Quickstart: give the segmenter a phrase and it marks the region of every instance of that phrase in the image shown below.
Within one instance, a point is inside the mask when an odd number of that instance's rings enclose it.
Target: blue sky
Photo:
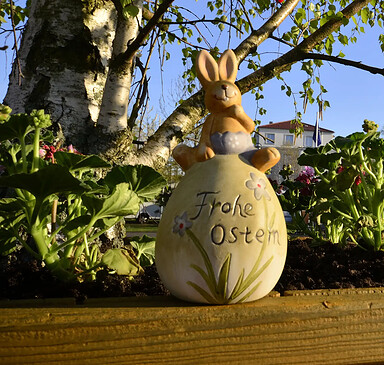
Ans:
[[[322,82],[328,92],[323,97],[330,102],[331,107],[326,110],[323,115],[323,121],[320,121],[320,126],[335,131],[335,135],[345,136],[356,131],[360,131],[364,119],[372,120],[379,124],[380,130],[384,125],[384,77],[380,75],[374,75],[368,72],[347,66],[334,64],[322,66],[320,73]],[[361,34],[357,43],[345,47],[339,46],[346,58],[372,66],[382,68],[384,64],[384,56],[379,46],[378,39],[380,31],[367,27],[365,34]],[[268,110],[267,115],[261,118],[266,122],[271,121],[276,122],[288,120],[295,115],[291,100],[280,92],[280,83],[275,79],[265,84],[265,104]],[[293,84],[303,83],[304,79],[303,72],[298,72],[300,66],[296,65],[291,73],[282,75]],[[316,119],[317,105],[308,105],[307,110],[303,117],[304,122],[314,124]],[[302,99],[297,103],[302,107]]]
[[[384,77],[380,75],[373,75],[365,71],[342,65],[333,64],[322,66],[320,75],[322,82],[328,93],[324,95],[324,99],[329,101],[332,106],[323,113],[324,119],[320,122],[320,126],[334,131],[336,135],[345,136],[356,131],[361,131],[361,126],[364,119],[374,120],[382,129],[384,125],[384,114],[383,110],[384,92]],[[292,98],[287,97],[281,90],[281,82],[277,80],[271,80],[264,85],[263,98],[258,105],[268,110],[266,115],[256,115],[256,103],[253,95],[249,93],[243,96],[243,106],[249,117],[260,119],[263,123],[285,121],[295,117],[295,111]],[[164,93],[167,95],[173,93],[177,79],[181,76],[183,69],[180,50],[180,46],[171,47],[172,59],[164,66],[163,83],[159,80],[159,67],[153,64],[148,74],[151,78],[150,101],[154,113],[160,113],[159,104]],[[358,42],[344,47],[340,45],[335,54],[340,50],[345,54],[345,58],[364,63],[371,66],[383,67],[384,61],[384,56],[379,46],[378,37],[383,28],[373,29],[366,25],[365,34],[358,35]],[[12,57],[11,51],[0,51],[0,101],[5,96]],[[297,92],[301,90],[300,86],[305,79],[305,75],[300,69],[301,65],[294,65],[290,73],[284,73],[283,76],[287,83]],[[308,105],[307,110],[303,117],[304,122],[314,124],[316,119],[317,105]],[[267,41],[259,47],[259,52],[273,52],[277,50],[278,45],[272,41]],[[298,110],[302,110],[302,100],[297,95]],[[239,43],[239,39],[234,39],[230,46],[235,47]],[[173,106],[165,107],[169,113],[173,110]],[[245,74],[240,68],[239,77]],[[283,46],[280,51],[284,51]]]

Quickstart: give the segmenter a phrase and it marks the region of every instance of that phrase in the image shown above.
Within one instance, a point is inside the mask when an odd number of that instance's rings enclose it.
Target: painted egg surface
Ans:
[[[165,209],[158,229],[156,247],[156,264],[161,280],[174,296],[187,301],[216,304],[238,303],[256,300],[268,294],[274,287],[281,275],[285,261],[287,249],[286,223],[279,201],[266,176],[237,155],[217,155],[212,159],[196,164],[189,169],[173,193]]]

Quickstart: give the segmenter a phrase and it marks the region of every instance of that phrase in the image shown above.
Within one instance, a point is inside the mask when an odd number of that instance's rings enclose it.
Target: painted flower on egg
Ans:
[[[256,200],[260,200],[263,196],[264,197],[268,200],[272,200],[267,190],[266,189],[266,183],[264,179],[258,177],[253,173],[251,171],[250,175],[251,179],[246,181],[246,187],[251,190],[253,190],[254,194]]]
[[[176,216],[174,220],[175,223],[173,227],[173,233],[177,233],[181,236],[183,236],[186,230],[192,226],[192,222],[189,221],[187,216],[187,212],[185,212],[180,216]]]

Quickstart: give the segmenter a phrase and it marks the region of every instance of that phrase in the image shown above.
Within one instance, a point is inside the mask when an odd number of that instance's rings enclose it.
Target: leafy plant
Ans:
[[[384,201],[383,197],[384,183],[383,163],[384,159],[384,140],[380,138],[380,134],[377,130],[378,126],[373,122],[365,120],[363,126],[364,132],[357,132],[345,137],[337,137],[324,146],[316,148],[307,148],[298,160],[299,164],[312,166],[320,181],[314,186],[313,197],[313,203],[310,208],[310,214],[320,220],[324,231],[320,233],[333,242],[340,244],[345,244],[349,242],[376,250],[382,250],[384,246],[383,228],[384,224]]]
[[[140,236],[136,236],[132,237],[130,243],[133,248],[136,252],[136,256],[139,261],[141,266],[146,267],[144,266],[149,266],[153,264],[155,260],[155,239],[146,235]]]
[[[87,156],[74,153],[72,149],[57,151],[52,147],[41,149],[42,137],[46,143],[52,142],[52,135],[46,130],[51,124],[50,117],[42,111],[34,111],[30,114],[20,114],[10,115],[11,109],[0,105],[0,163],[5,170],[0,178],[0,187],[13,188],[13,193],[11,197],[0,199],[0,253],[6,254],[12,251],[18,241],[31,254],[39,260],[43,260],[48,268],[58,277],[63,280],[94,278],[97,270],[104,265],[120,274],[133,275],[142,271],[139,261],[131,251],[123,248],[110,250],[102,254],[95,240],[127,215],[137,213],[142,202],[154,199],[165,185],[163,177],[151,168],[144,166],[116,166],[111,169],[111,165],[96,155]],[[98,175],[101,168],[110,170],[102,180]]]
[[[284,178],[277,190],[277,194],[283,210],[288,212],[292,218],[292,222],[289,225],[293,231],[297,230],[319,241],[323,240],[319,223],[316,217],[312,216],[311,210],[315,202],[314,190],[319,180],[313,168],[309,166],[305,166],[296,179],[291,180],[291,176],[294,172],[289,164],[287,167],[285,164],[279,174]]]

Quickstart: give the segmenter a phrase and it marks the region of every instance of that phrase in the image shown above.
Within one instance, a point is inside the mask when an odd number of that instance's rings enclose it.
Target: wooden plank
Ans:
[[[202,306],[185,303],[169,297],[96,299],[87,301],[85,305],[75,305],[73,300],[49,300],[0,302],[0,364],[195,364],[356,364],[384,362],[384,298],[381,292],[372,292],[355,295],[346,294],[341,291],[338,295],[322,295],[267,297],[253,303],[221,306]]]

